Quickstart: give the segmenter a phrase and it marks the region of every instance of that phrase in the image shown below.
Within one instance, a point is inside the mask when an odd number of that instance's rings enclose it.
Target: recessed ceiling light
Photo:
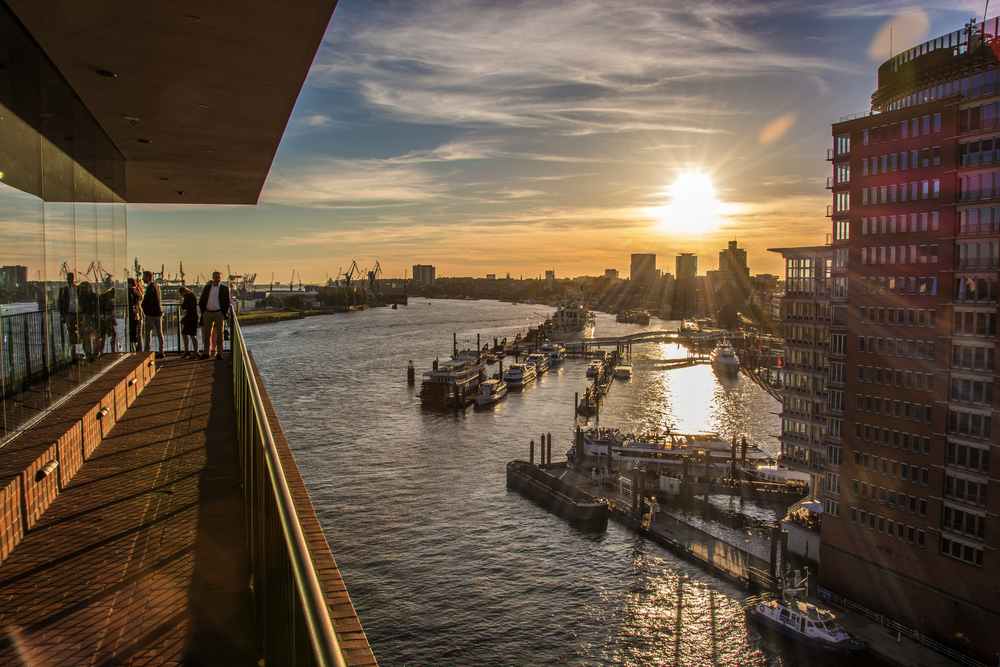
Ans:
[[[198,106],[201,108],[207,108],[208,106],[208,105],[203,103],[199,103]]]
[[[97,75],[107,78],[116,78],[116,74],[110,71],[102,69],[99,69],[95,71]]]
[[[169,178],[165,177],[159,177],[159,180],[164,181],[169,181]]]
[[[209,153],[213,152],[212,151],[208,149],[206,149],[202,152]]]
[[[186,193],[183,191],[177,190],[179,191],[176,191],[178,195],[183,195]]]
[[[144,139],[140,138],[136,140],[140,143],[149,144],[153,143],[152,142],[152,141],[148,139]]]
[[[193,22],[197,22],[201,21],[200,17],[193,15],[186,15],[187,19]]]

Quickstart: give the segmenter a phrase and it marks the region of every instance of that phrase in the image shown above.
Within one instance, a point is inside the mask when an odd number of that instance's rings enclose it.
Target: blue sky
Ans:
[[[340,0],[290,121],[256,207],[129,205],[129,253],[145,265],[184,266],[193,275],[229,265],[234,273],[258,273],[258,281],[287,281],[295,269],[304,282],[321,282],[356,261],[362,269],[379,262],[386,276],[401,277],[414,264],[432,264],[445,276],[536,276],[551,268],[560,276],[598,275],[614,267],[627,277],[630,253],[656,252],[659,268],[672,272],[675,253],[698,252],[700,273],[717,267],[718,252],[732,238],[748,249],[752,273],[779,272],[780,262],[767,247],[823,243],[829,230],[826,150],[832,121],[869,109],[878,65],[889,56],[888,27],[892,23],[893,53],[959,28],[973,15],[983,18],[981,3],[954,2],[945,10],[930,2],[658,1],[473,2]],[[206,228],[221,243],[201,244]]]

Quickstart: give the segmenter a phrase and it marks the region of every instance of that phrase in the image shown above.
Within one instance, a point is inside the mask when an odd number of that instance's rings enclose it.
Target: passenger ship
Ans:
[[[433,369],[424,374],[419,397],[423,406],[446,407],[472,401],[479,385],[486,377],[486,357],[476,352],[464,351],[441,363],[435,360]]]
[[[510,388],[520,387],[532,381],[536,378],[535,366],[524,363],[512,363],[506,370],[503,375],[503,379]]]
[[[545,321],[541,328],[547,338],[552,341],[575,340],[581,340],[592,337],[595,329],[595,317],[583,303],[583,298],[581,294],[577,294],[572,300],[562,299],[557,302],[556,310],[550,318]]]

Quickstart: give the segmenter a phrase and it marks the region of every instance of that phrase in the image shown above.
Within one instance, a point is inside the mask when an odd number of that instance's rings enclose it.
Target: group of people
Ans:
[[[69,342],[74,350],[74,359],[78,358],[76,351],[78,345],[82,346],[84,356],[92,360],[101,355],[110,337],[112,350],[116,349],[117,339],[115,308],[115,291],[112,286],[98,296],[87,281],[76,285],[74,273],[67,273],[67,286],[60,289],[58,297],[58,309],[67,329]],[[182,320],[181,325],[185,348],[181,358],[222,359],[225,321],[232,304],[228,286],[221,284],[221,273],[217,271],[212,274],[212,280],[204,286],[199,300],[188,287],[180,287]],[[152,272],[144,271],[141,278],[145,288],[140,289],[134,277],[127,280],[127,312],[130,352],[151,351],[154,337],[158,343],[156,358],[164,358],[164,339],[162,331],[163,308],[160,287],[153,280]],[[202,326],[203,346],[199,356],[197,329]]]
[[[117,331],[115,313],[115,291],[113,286],[97,293],[90,282],[86,281],[76,284],[74,273],[67,273],[67,286],[60,290],[57,300],[57,306],[63,319],[67,324],[69,343],[74,349],[74,359],[79,358],[77,347],[82,348],[82,356],[93,361],[103,354],[109,339],[111,349],[115,350],[117,343]]]

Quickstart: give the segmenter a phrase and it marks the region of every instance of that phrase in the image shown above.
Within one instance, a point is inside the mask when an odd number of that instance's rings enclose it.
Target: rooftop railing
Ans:
[[[281,665],[332,667],[344,667],[346,663],[339,645],[319,581],[298,517],[269,424],[251,360],[241,331],[234,316],[230,320],[237,426],[253,580],[255,616],[259,638],[263,644],[264,662],[269,667]]]

